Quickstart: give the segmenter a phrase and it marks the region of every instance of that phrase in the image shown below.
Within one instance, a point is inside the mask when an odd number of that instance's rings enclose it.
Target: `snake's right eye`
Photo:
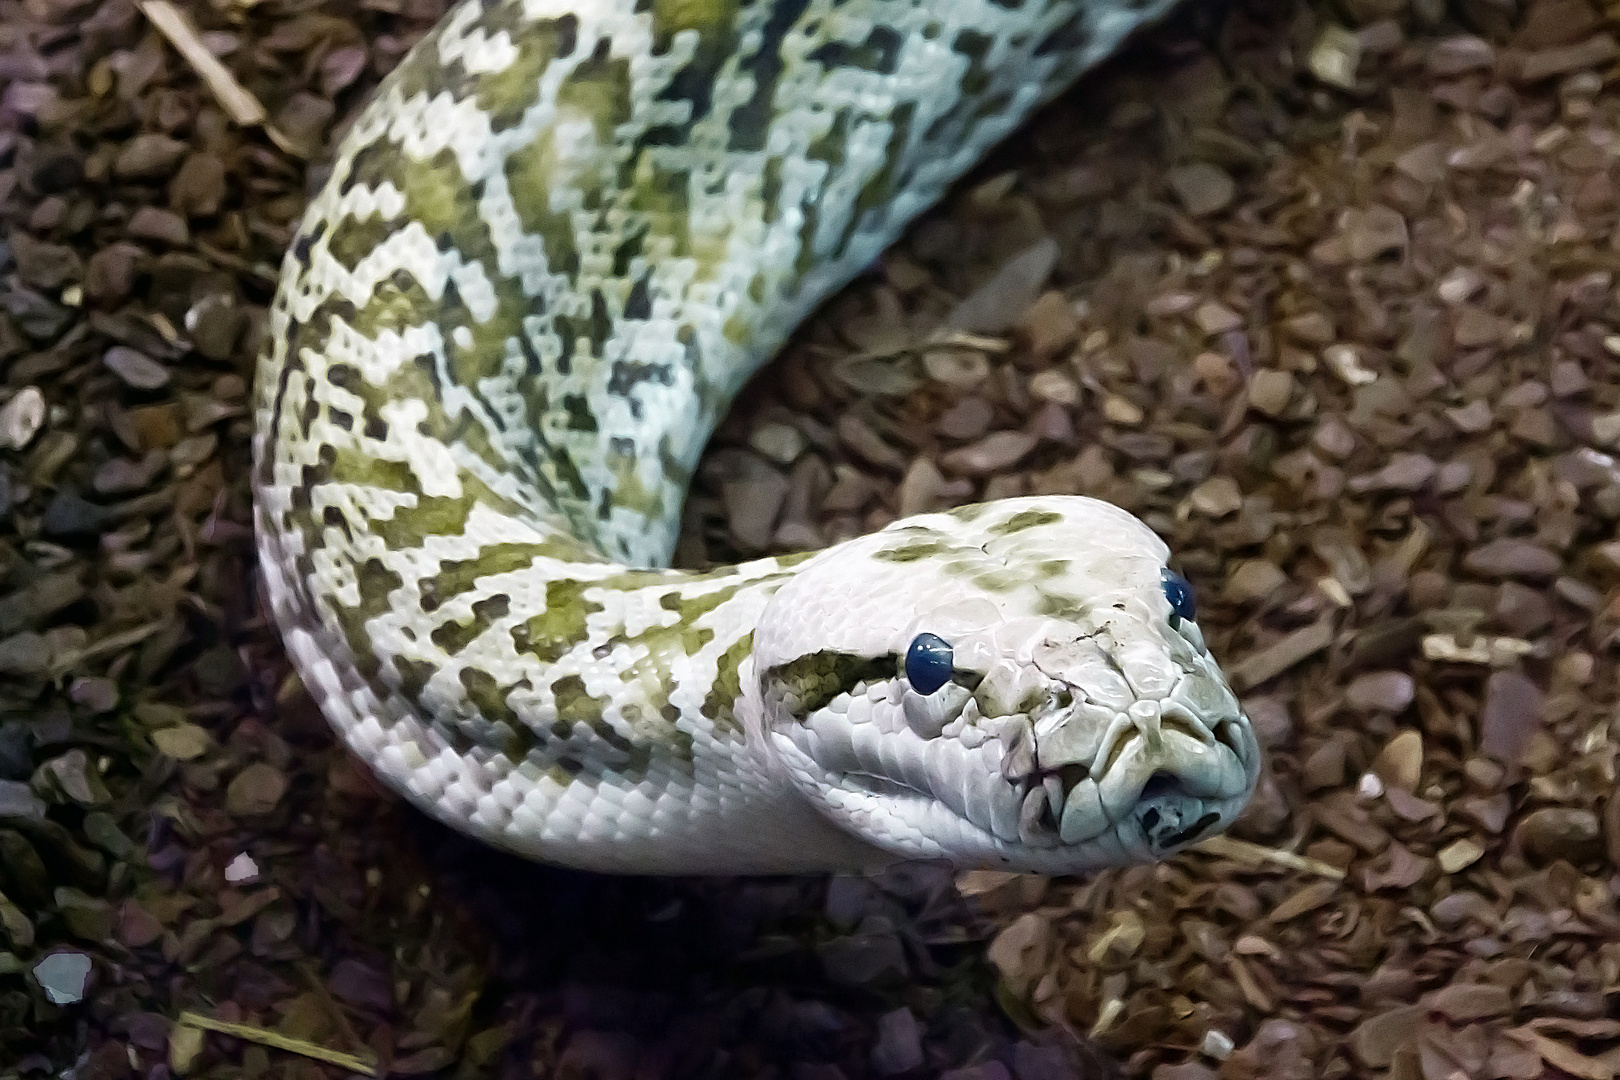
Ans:
[[[913,690],[922,695],[931,695],[951,680],[953,669],[953,648],[939,636],[929,633],[921,633],[914,638],[906,654],[904,667],[906,676]]]
[[[1161,584],[1172,611],[1172,615],[1176,618],[1192,621],[1196,618],[1196,605],[1192,587],[1186,579],[1172,570],[1166,568],[1161,571]]]

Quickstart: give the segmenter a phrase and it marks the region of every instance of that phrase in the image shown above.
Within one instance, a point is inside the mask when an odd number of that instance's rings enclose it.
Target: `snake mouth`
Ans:
[[[1068,846],[1094,841],[1110,832],[1126,848],[1144,849],[1157,859],[1209,835],[1235,815],[1245,801],[1257,771],[1256,754],[1239,715],[1205,721],[1176,703],[1139,701],[1118,714],[1088,760],[1063,760],[1063,739],[1043,743],[1039,738],[1026,756],[1015,741],[1001,763],[1018,806],[1017,835],[1024,844],[1037,847]],[[1054,731],[1060,716],[1036,727]]]

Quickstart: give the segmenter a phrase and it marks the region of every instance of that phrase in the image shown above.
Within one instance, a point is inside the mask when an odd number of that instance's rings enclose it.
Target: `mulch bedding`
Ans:
[[[1620,104],[1607,89],[1620,53],[1607,13],[1581,0],[1361,0],[1191,5],[1050,108],[800,333],[716,433],[690,501],[679,559],[688,565],[829,543],[923,509],[1030,492],[1093,493],[1134,510],[1165,536],[1201,594],[1201,621],[1269,748],[1263,787],[1231,837],[1160,866],[1065,881],[917,868],[875,879],[730,881],[606,879],[522,864],[464,841],[398,804],[341,751],[288,670],[256,597],[247,482],[251,366],[279,258],[334,131],[443,8],[436,0],[219,0],[182,6],[195,51],[184,60],[151,2],[0,1],[0,1078],[424,1076],[699,1077],[1061,1077],[1611,1080],[1620,1075],[1620,798],[1616,798],[1616,631],[1620,624],[1620,307],[1615,288]],[[227,101],[197,53],[216,57],[247,93]]]

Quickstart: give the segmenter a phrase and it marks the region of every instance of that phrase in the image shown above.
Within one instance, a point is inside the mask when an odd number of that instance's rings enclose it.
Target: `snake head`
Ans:
[[[817,554],[780,588],[767,607],[754,640],[758,744],[814,805],[844,828],[898,858],[944,858],[956,865],[1059,874],[1154,861],[1225,829],[1245,806],[1259,777],[1260,753],[1251,725],[1207,648],[1194,616],[1190,586],[1166,567],[1168,549],[1148,527],[1118,507],[1088,498],[1063,496],[1008,500],[911,518]]]

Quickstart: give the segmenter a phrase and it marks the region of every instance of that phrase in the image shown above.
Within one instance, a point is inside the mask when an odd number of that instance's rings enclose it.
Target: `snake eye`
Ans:
[[[913,690],[922,695],[931,695],[951,680],[953,669],[953,651],[951,646],[941,638],[931,633],[920,633],[912,642],[905,657],[904,670]]]
[[[1189,621],[1194,621],[1196,614],[1196,603],[1191,585],[1185,578],[1166,567],[1161,574],[1162,588],[1175,617]]]

